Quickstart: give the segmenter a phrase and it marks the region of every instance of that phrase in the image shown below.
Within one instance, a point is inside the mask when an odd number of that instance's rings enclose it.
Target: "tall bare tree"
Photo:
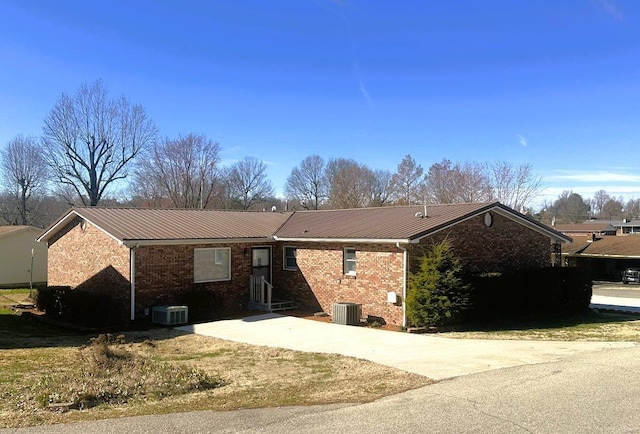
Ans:
[[[370,179],[369,183],[370,191],[370,198],[368,206],[383,206],[389,203],[392,197],[392,175],[389,171],[377,169],[370,171]]]
[[[417,164],[411,155],[407,154],[398,165],[396,170],[391,179],[391,188],[397,201],[404,204],[421,203],[424,199],[423,195],[424,185],[424,179],[423,177],[424,171],[421,165]]]
[[[640,199],[636,198],[637,199],[632,199],[628,200],[625,206],[625,212],[628,218],[640,218]]]
[[[600,215],[605,205],[608,201],[612,199],[610,195],[603,189],[602,189],[595,192],[593,198],[591,199],[592,213],[595,215]]]
[[[220,145],[200,134],[190,133],[185,135],[181,135],[176,139],[167,138],[160,142],[154,144],[142,153],[140,161],[135,170],[132,190],[135,196],[146,199],[157,206],[161,205],[167,198],[173,208],[206,208],[212,202],[219,190],[220,180],[218,170]]]
[[[329,188],[329,203],[332,208],[340,209],[353,208],[368,206],[371,200],[371,187],[372,171],[367,167],[359,163],[352,159],[338,158],[329,160],[326,167],[325,174]]]
[[[528,206],[532,200],[539,196],[542,189],[542,178],[534,174],[532,166],[527,163],[515,166],[507,162],[496,162],[488,165],[489,174],[493,191],[493,198],[514,209],[520,210]]]
[[[256,203],[264,200],[269,197],[274,195],[274,189],[272,183],[267,177],[265,163],[253,157],[246,157],[232,165],[227,172],[227,191],[230,198],[241,206],[243,210],[248,210]]]
[[[307,157],[301,162],[299,167],[294,168],[288,178],[285,187],[285,193],[289,198],[297,201],[306,209],[312,209],[317,210],[326,200],[328,195],[327,182],[325,175],[325,162],[319,155],[312,155]]]
[[[429,169],[425,177],[425,185],[426,195],[430,202],[435,203],[454,203],[477,202],[487,201],[491,200],[492,192],[491,182],[487,174],[483,164],[471,162],[459,163],[454,164],[449,160],[443,158],[442,162],[433,164]]]
[[[606,219],[610,220],[619,219],[623,217],[623,201],[621,196],[619,199],[611,198],[603,204],[598,216],[602,219]]]
[[[37,211],[45,193],[47,178],[47,167],[42,157],[38,140],[33,137],[19,135],[8,143],[5,148],[0,151],[0,175],[5,190],[2,199],[2,206],[0,207],[1,217],[9,223],[19,225],[32,225],[37,217]]]
[[[63,93],[45,120],[43,131],[43,149],[45,158],[58,182],[72,186],[82,200],[84,205],[96,206],[109,186],[119,180],[126,178],[130,164],[143,149],[154,141],[157,131],[156,126],[147,116],[142,106],[133,104],[125,97],[109,99],[106,86],[99,80],[91,84],[83,84],[75,95],[71,96]]]

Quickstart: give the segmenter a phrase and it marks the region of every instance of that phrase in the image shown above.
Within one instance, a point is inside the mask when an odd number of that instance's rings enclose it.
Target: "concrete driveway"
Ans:
[[[178,327],[179,330],[237,342],[309,352],[335,353],[358,358],[426,376],[437,380],[508,367],[557,361],[567,356],[613,348],[633,347],[636,343],[618,342],[572,342],[454,339],[433,335],[420,335],[333,324],[270,313],[240,319],[228,320]]]

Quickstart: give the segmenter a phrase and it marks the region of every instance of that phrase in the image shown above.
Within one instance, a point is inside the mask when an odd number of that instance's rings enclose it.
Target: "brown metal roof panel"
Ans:
[[[640,235],[628,235],[624,236],[606,237],[588,244],[590,245],[580,253],[583,255],[590,256],[625,256],[640,257]]]
[[[430,231],[491,205],[484,203],[478,204],[463,204],[429,205],[424,218],[424,206],[401,206],[339,210],[313,211],[296,212],[275,234],[280,238],[329,239],[409,239]]]
[[[195,239],[261,238],[271,236],[289,215],[281,213],[194,210],[171,210],[107,208],[82,208],[75,211],[80,215],[101,228],[119,240],[162,240]]]

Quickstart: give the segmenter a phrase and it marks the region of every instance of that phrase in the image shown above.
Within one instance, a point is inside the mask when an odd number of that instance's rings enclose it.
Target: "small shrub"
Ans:
[[[73,289],[67,286],[51,286],[38,290],[36,298],[36,306],[48,316],[57,317],[76,324],[97,327],[119,324],[126,319],[126,314],[123,310],[123,305],[113,295],[103,292]]]
[[[433,326],[449,324],[459,320],[468,306],[469,288],[462,278],[462,267],[454,255],[449,243],[445,240],[440,243],[433,245],[419,260],[419,267],[417,271],[410,273],[408,285],[407,302],[407,316],[413,326]]]
[[[54,316],[63,316],[68,313],[66,302],[67,297],[71,290],[70,286],[49,286],[39,289],[37,292],[35,303],[38,309],[47,313],[47,315]]]

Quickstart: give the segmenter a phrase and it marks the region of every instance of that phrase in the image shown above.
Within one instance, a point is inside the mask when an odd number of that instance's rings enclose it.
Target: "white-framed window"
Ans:
[[[284,270],[297,270],[297,251],[296,247],[286,246],[284,248]]]
[[[352,248],[344,248],[344,275],[356,275],[356,249]]]
[[[226,281],[231,280],[231,261],[230,248],[227,247],[223,248],[198,248],[194,249],[194,282],[199,283],[219,281]]]

